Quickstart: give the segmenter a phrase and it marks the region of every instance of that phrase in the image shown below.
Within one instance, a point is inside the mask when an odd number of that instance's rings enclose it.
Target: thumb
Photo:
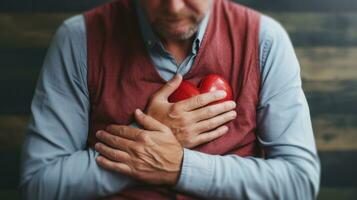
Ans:
[[[169,81],[157,92],[157,96],[162,97],[160,98],[168,99],[168,98],[180,85],[182,81],[182,75],[178,73],[178,74],[175,75],[174,78]]]
[[[155,119],[148,115],[147,115],[140,110],[141,109],[136,109],[135,112],[135,117],[137,122],[141,125],[142,125],[145,130],[152,131],[163,131],[164,129],[164,125]]]

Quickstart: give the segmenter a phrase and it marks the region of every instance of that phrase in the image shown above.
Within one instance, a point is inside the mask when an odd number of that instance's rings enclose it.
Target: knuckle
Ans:
[[[171,118],[171,120],[176,122],[181,123],[181,121],[182,121],[184,117],[183,118],[182,114],[178,113],[175,109],[173,109],[169,111],[168,116],[170,120]]]
[[[110,132],[114,130],[116,127],[115,125],[110,125],[106,127],[106,130]]]
[[[178,103],[174,103],[176,104],[173,104],[169,110],[169,115],[173,116],[174,117],[178,115],[180,109],[180,105]]]
[[[117,152],[113,152],[112,154],[115,161],[119,161],[119,156]]]
[[[216,127],[216,124],[214,120],[209,120],[207,123],[208,130],[209,128],[210,130]]]
[[[231,110],[232,108],[231,103],[227,102],[226,101],[223,105],[223,109],[226,110]]]
[[[139,137],[139,140],[145,143],[146,143],[150,140],[150,136],[144,133],[140,133],[142,134],[139,134],[138,139]]]
[[[167,88],[171,89],[175,88],[175,84],[171,81],[169,81],[169,83],[168,81],[166,85],[167,87]]]
[[[206,111],[206,114],[209,116],[213,116],[215,114],[215,110],[214,107],[210,106],[212,107],[208,107]]]
[[[119,137],[112,137],[111,140],[113,144],[117,144],[121,141],[119,141]]]
[[[206,136],[208,140],[212,140],[215,139],[220,136],[221,132],[222,131],[220,131],[216,129],[217,130],[212,131],[212,132],[207,134]]]
[[[119,131],[120,135],[122,135],[129,131],[130,130],[126,127],[124,126],[119,128],[118,129],[118,133]]]
[[[185,142],[185,147],[191,148],[191,147],[195,146],[194,143],[195,142],[191,139],[189,139],[185,140],[184,144]]]
[[[118,137],[114,137],[112,140],[113,146],[116,147],[120,146],[121,144],[121,139]]]
[[[234,119],[237,115],[238,114],[234,111],[231,111],[231,113],[230,111],[228,115],[229,119]]]
[[[141,153],[145,152],[145,147],[142,145],[138,145],[140,146],[137,146],[136,150],[138,154],[139,159],[141,157],[142,157],[143,154]]]
[[[123,170],[117,165],[113,164],[112,167],[115,171],[120,172]]]
[[[134,145],[136,146],[131,146],[130,149],[134,154],[138,156],[139,155],[138,152],[142,152],[143,149],[142,146],[138,145]]]
[[[203,96],[201,95],[202,96],[197,96],[195,97],[195,101],[194,101],[196,105],[201,106],[205,105],[204,104]]]

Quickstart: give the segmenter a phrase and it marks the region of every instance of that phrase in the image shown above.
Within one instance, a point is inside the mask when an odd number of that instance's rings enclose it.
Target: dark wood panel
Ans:
[[[1,99],[0,110],[0,114],[23,114],[30,113],[30,107],[33,94],[36,83],[36,81],[32,81],[24,80],[26,81],[16,80],[13,81],[7,80],[3,81],[0,81],[0,89],[1,93],[0,97],[2,100]]]
[[[0,175],[1,179],[0,180],[0,188],[3,189],[7,189],[16,188],[18,185],[19,176],[20,158],[20,153],[17,151],[1,151],[0,154],[0,167],[1,165]]]
[[[357,86],[357,81],[344,81],[340,82],[336,81],[329,81],[324,82],[318,82],[315,84],[323,84],[327,87],[333,87],[337,84],[343,85],[342,87],[336,90],[330,91],[320,91],[306,90],[306,96],[309,103],[312,116],[315,116],[323,114],[349,114],[353,115],[357,113],[357,106],[355,106],[355,102],[357,102],[357,93],[355,89]],[[311,82],[308,84],[312,84]]]
[[[78,12],[90,9],[103,3],[109,2],[109,0],[74,0],[76,1],[68,0],[0,0],[0,12]]]
[[[318,150],[323,151],[336,151],[357,150],[357,114],[341,114],[330,113],[326,114],[318,114],[320,115],[313,114],[312,119],[312,123],[314,131],[314,134]]]
[[[6,70],[6,68],[30,68],[39,69],[42,65],[47,49],[45,48],[19,48],[21,49],[15,48],[5,48],[7,49],[0,48],[0,70]]]
[[[46,48],[49,44],[55,32],[65,19],[75,14],[69,13],[59,13],[51,14],[47,13],[35,14],[15,14],[0,14],[0,27],[2,31],[0,31],[0,48]]]
[[[299,1],[291,0],[235,0],[233,1],[255,8],[259,10],[272,11],[296,11],[303,12],[308,11],[331,12],[346,12],[357,11],[357,4],[355,0],[301,0]],[[74,1],[68,0],[2,0],[0,3],[0,11],[5,12],[32,12],[67,11],[71,12],[76,11],[81,11],[89,9],[98,5],[102,3],[109,2],[108,0],[78,0]]]
[[[357,187],[357,171],[356,173],[357,165],[357,151],[352,151],[348,152],[340,151],[342,152],[336,151],[338,152],[319,152],[320,159],[322,168],[321,171],[321,185],[327,187],[333,187],[337,186],[342,187],[350,187],[352,186]]]
[[[298,47],[297,46],[296,51],[302,70],[301,69],[302,76],[305,81],[313,81],[313,85],[310,84],[306,86],[314,87],[316,89],[325,90],[332,90],[336,87],[331,86],[342,87],[337,83],[329,86],[321,84],[316,84],[320,81],[329,81],[333,84],[333,81],[350,80],[357,80],[357,66],[356,62],[357,48],[355,47],[347,48],[349,47],[343,47],[339,48],[333,47],[310,47],[306,48]]]
[[[28,12],[32,11],[32,0],[1,0],[0,3],[0,12]]]
[[[286,12],[282,13],[267,13],[282,23],[289,33],[295,46],[353,46],[357,46],[357,19],[357,13],[291,13]],[[3,48],[43,48],[47,47],[55,31],[64,20],[76,14],[74,13],[58,13],[50,14],[42,13],[40,14],[0,14],[0,26],[3,31],[0,32],[0,46]]]
[[[0,189],[0,199],[9,200],[20,200],[21,198],[19,192],[16,188],[11,188],[13,189]]]
[[[345,188],[325,187],[321,187],[319,195],[317,199],[320,200],[356,200],[357,198],[357,188],[353,187]]]
[[[29,119],[29,115],[0,115],[0,128],[1,132],[0,137],[0,152],[5,151],[16,151],[20,149],[24,139]]]
[[[298,0],[300,1],[292,0],[234,0],[234,1],[254,8],[259,10],[268,11],[287,12],[285,11],[302,12],[310,11],[319,12],[352,12],[357,10],[357,2],[354,0]]]

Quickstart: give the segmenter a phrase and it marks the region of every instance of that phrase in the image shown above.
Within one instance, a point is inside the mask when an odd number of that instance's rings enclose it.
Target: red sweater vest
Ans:
[[[134,3],[130,0],[117,0],[96,8],[85,13],[87,34],[88,70],[88,85],[90,97],[90,123],[88,139],[88,146],[92,147],[96,143],[95,132],[111,124],[125,125],[133,122],[133,113],[136,108],[144,110],[148,102],[149,97],[166,83],[156,70],[144,44],[140,31]],[[232,154],[243,156],[261,156],[261,152],[257,142],[255,131],[256,127],[256,111],[258,102],[260,85],[259,60],[259,37],[260,15],[256,12],[226,0],[213,0],[213,7],[207,28],[199,51],[191,70],[183,78],[196,84],[205,76],[212,73],[221,75],[228,80],[232,88],[237,105],[236,110],[238,114],[237,119],[227,124],[230,132],[219,138],[194,149],[209,154],[223,155]],[[175,195],[180,199],[189,199],[190,197],[181,195],[167,188],[150,186],[143,184],[143,186],[135,186],[106,199],[168,199]]]

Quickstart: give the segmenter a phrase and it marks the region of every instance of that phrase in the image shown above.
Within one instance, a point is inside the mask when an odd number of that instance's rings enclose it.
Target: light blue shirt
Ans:
[[[260,39],[260,53],[261,89],[257,111],[257,134],[261,147],[266,151],[267,159],[231,155],[225,156],[209,155],[184,148],[184,157],[180,177],[175,189],[209,199],[312,199],[316,197],[319,188],[320,174],[320,165],[315,146],[308,105],[301,86],[300,67],[286,31],[277,22],[264,15],[261,20]],[[23,147],[20,184],[21,193],[25,199],[89,199],[118,193],[127,186],[137,184],[132,178],[100,168],[94,160],[98,153],[86,147],[88,133],[89,99],[87,84],[87,63],[86,32],[83,16],[79,15],[65,21],[58,30],[48,50],[34,95],[31,107],[31,116],[25,142]],[[159,41],[152,43],[151,39],[156,36],[143,32],[149,53],[162,77],[169,81],[177,71],[183,74],[190,70],[206,27],[204,20],[201,24],[190,55],[181,65],[177,65],[172,56],[165,52]],[[145,21],[141,21],[141,26],[145,25]],[[160,48],[151,48],[151,44]]]

